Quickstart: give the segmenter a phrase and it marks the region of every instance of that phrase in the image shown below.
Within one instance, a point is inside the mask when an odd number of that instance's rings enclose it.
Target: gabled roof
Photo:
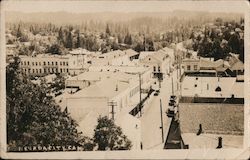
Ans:
[[[139,53],[131,49],[126,49],[128,50],[124,50],[123,52],[130,57],[136,55],[140,54]]]
[[[244,70],[244,63],[240,61],[237,62],[233,64],[232,65],[230,68],[230,70],[233,70],[231,71],[236,70]]]

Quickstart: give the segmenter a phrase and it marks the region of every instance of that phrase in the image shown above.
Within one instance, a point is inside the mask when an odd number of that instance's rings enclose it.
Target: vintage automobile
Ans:
[[[177,109],[178,105],[176,101],[177,99],[177,97],[173,95],[171,95],[169,102],[168,109],[166,113],[168,117],[174,117],[177,112]]]

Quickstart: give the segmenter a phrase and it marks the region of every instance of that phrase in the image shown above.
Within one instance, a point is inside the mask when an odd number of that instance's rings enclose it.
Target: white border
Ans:
[[[249,118],[250,114],[250,94],[249,90],[250,82],[250,64],[249,54],[250,48],[250,33],[249,29],[250,25],[250,10],[248,1],[239,1],[242,5],[242,9],[245,14],[244,44],[245,48],[245,84],[244,93],[245,97],[244,114],[244,149],[223,149],[219,150],[213,149],[174,150],[155,150],[133,151],[105,151],[71,152],[54,152],[32,153],[20,153],[6,152],[6,111],[6,93],[5,88],[6,84],[5,73],[5,65],[6,67],[5,58],[5,18],[4,13],[7,1],[2,1],[0,7],[1,15],[1,24],[0,28],[1,42],[0,48],[1,52],[0,57],[1,62],[0,65],[0,78],[0,102],[1,106],[0,109],[1,117],[0,115],[1,135],[0,140],[1,158],[16,159],[33,159],[37,158],[42,159],[83,159],[185,159],[245,159],[249,158],[250,152],[249,153],[250,142],[249,144],[250,136],[250,122]],[[209,1],[212,3],[218,3],[215,1]],[[191,2],[195,3],[198,1],[193,1]],[[234,1],[226,1],[229,3]]]

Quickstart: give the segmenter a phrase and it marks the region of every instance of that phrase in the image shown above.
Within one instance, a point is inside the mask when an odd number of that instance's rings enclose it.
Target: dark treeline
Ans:
[[[177,13],[166,16],[162,16],[157,17],[158,13],[152,16],[146,15],[148,16],[143,15],[132,18],[124,18],[124,13],[123,18],[127,20],[115,20],[109,19],[105,21],[98,19],[82,19],[77,23],[72,24],[44,23],[20,21],[13,23],[13,22],[5,24],[11,32],[11,34],[17,37],[19,42],[23,42],[27,41],[32,43],[28,48],[24,46],[19,47],[18,53],[29,55],[42,53],[65,54],[69,50],[76,48],[83,48],[92,51],[99,51],[103,53],[118,49],[122,50],[131,48],[138,52],[143,51],[153,51],[169,46],[173,43],[178,43],[186,40],[192,37],[197,28],[202,29],[204,24],[215,21],[218,16],[212,16],[204,13],[187,15],[181,12],[183,14]],[[231,21],[236,18],[237,24],[240,19],[238,15],[236,16],[228,17],[224,15],[222,20]],[[27,35],[39,35],[46,38],[46,40],[32,39]],[[16,41],[8,38],[6,43],[11,44]],[[196,41],[194,45],[194,50],[197,50],[198,43]]]
[[[220,59],[225,59],[229,56],[229,52],[234,53],[239,55],[239,59],[244,62],[244,19],[242,19],[238,22],[234,21],[223,21],[222,19],[218,18],[217,20],[216,18],[214,25],[210,26],[209,25],[205,26],[202,36],[200,35],[202,34],[195,35],[194,32],[192,33],[190,38],[191,38],[193,42],[193,46],[192,46],[195,51],[198,51],[198,55],[202,56],[203,57],[213,57],[215,60]]]

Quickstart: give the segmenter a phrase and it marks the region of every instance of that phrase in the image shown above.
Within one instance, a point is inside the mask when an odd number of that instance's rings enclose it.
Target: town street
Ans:
[[[169,98],[172,93],[172,78],[173,76],[174,89],[176,93],[177,86],[176,88],[177,78],[177,71],[175,70],[169,77],[165,77],[162,83],[161,84],[160,94],[157,96],[151,95],[153,96],[149,103],[145,103],[144,109],[143,112],[141,119],[142,131],[142,141],[143,149],[163,149],[162,137],[162,133],[160,128],[161,124],[160,105],[160,98],[162,102],[163,123],[164,137],[164,139],[165,139],[167,135],[167,129],[170,123],[171,123],[165,112],[167,111]]]

